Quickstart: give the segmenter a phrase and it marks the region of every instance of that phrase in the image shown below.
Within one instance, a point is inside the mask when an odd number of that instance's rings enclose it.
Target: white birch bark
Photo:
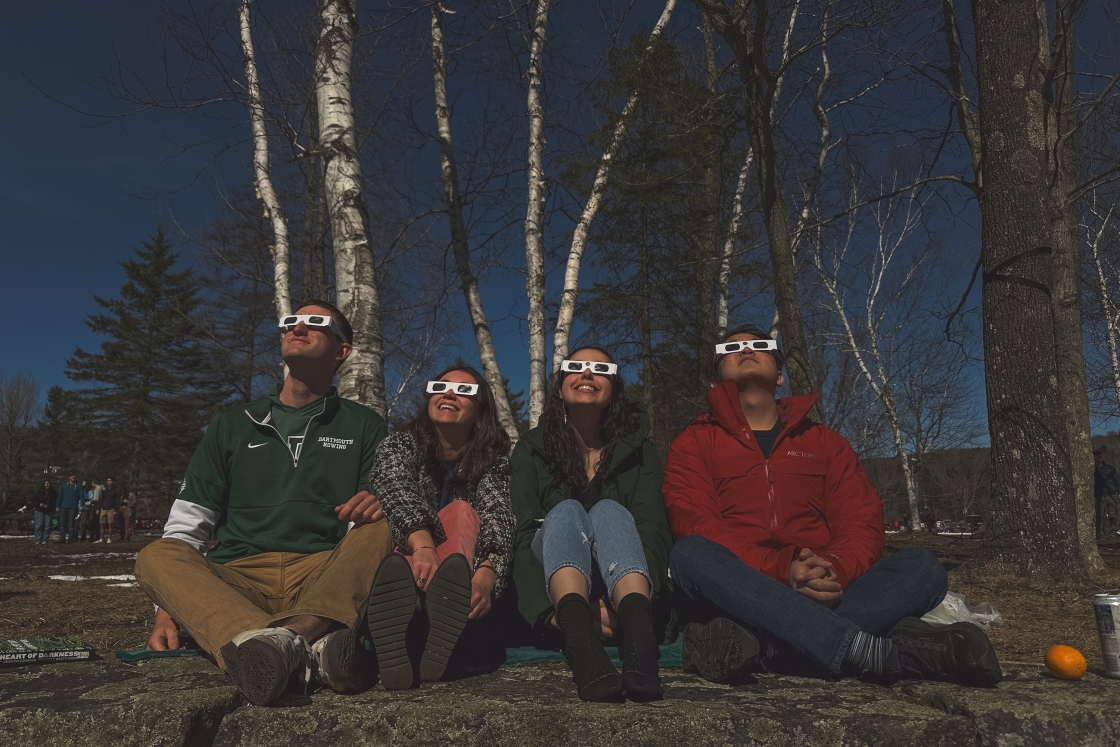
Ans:
[[[263,206],[265,216],[270,219],[273,232],[273,242],[270,249],[274,267],[274,279],[273,284],[274,300],[278,321],[291,313],[290,287],[290,250],[288,225],[271,180],[269,146],[265,123],[265,109],[260,84],[251,32],[251,5],[253,0],[242,0],[239,13],[241,48],[244,60],[246,80],[247,104],[250,115],[254,147],[253,162],[257,196]]]
[[[738,233],[743,211],[743,199],[753,161],[753,150],[749,149],[740,170],[733,200],[732,213],[727,236],[721,255],[718,283],[717,336],[721,341],[727,332],[728,325],[731,273],[731,263],[735,240]]]
[[[637,104],[637,89],[631,93],[617,122],[609,146],[603,154],[589,197],[576,226],[565,270],[564,283],[554,338],[553,369],[558,369],[560,363],[567,355],[579,286],[579,276],[588,232],[600,206],[608,184],[613,161],[621,146],[629,123]],[[659,37],[668,23],[676,4],[676,0],[667,0],[662,13],[650,35],[651,43]]]
[[[353,353],[339,371],[339,394],[367,406],[384,415],[386,407],[380,301],[373,264],[372,250],[355,129],[351,89],[351,64],[354,38],[357,28],[357,0],[322,0],[320,4],[321,29],[315,56],[316,95],[321,151],[324,164],[324,195],[327,201],[334,255],[337,305],[347,316],[354,330]]]
[[[545,310],[545,283],[543,237],[543,213],[545,193],[542,161],[543,153],[543,127],[544,113],[540,97],[543,53],[550,0],[537,0],[533,24],[529,59],[527,112],[529,124],[527,169],[528,197],[525,226],[526,254],[530,367],[529,394],[529,426],[535,428],[543,411],[547,384]]]
[[[446,80],[446,62],[443,37],[442,16],[444,9],[437,3],[431,7],[431,23],[434,93],[441,161],[441,172],[451,232],[451,242],[462,289],[472,323],[483,372],[491,388],[497,417],[514,444],[519,436],[503,381],[479,290],[478,282],[473,270],[460,193],[451,135],[451,117],[447,99]]]
[[[1095,192],[1088,208],[1100,222],[1099,229],[1091,237],[1088,243],[1098,279],[1097,294],[1106,326],[1106,342],[1110,358],[1114,391],[1116,396],[1118,408],[1120,408],[1120,311],[1110,292],[1109,281],[1100,253],[1100,243],[1114,214],[1115,207],[1110,204],[1102,214],[1097,203]]]
[[[883,357],[880,344],[885,333],[882,327],[883,313],[878,307],[888,272],[906,238],[918,226],[920,211],[915,210],[916,198],[911,194],[908,198],[908,208],[902,219],[902,228],[893,240],[888,237],[889,206],[878,206],[879,235],[873,256],[866,271],[869,277],[863,300],[864,332],[867,338],[866,348],[861,344],[848,313],[839,275],[842,266],[852,261],[846,259],[847,249],[851,244],[856,224],[854,214],[850,219],[847,241],[833,259],[831,271],[827,267],[819,241],[813,251],[813,260],[829,299],[832,310],[844,329],[843,344],[886,412],[896,451],[900,461],[906,485],[910,520],[915,529],[920,528],[919,493],[917,479],[906,443],[892,385],[893,376]],[[889,293],[890,297],[900,297],[920,268],[916,263]]]

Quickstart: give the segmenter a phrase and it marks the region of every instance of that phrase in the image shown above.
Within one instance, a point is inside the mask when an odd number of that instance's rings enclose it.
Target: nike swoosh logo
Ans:
[[[267,445],[268,441],[263,443],[254,444],[250,443],[247,447],[251,449],[266,445]]]

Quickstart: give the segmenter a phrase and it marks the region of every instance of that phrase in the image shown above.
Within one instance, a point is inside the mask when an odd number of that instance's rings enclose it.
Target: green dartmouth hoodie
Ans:
[[[387,435],[386,423],[377,413],[355,402],[340,398],[334,388],[323,398],[300,436],[284,438],[272,423],[271,409],[280,389],[276,385],[270,395],[218,414],[211,422],[193,456],[165,527],[164,537],[180,538],[202,551],[214,526],[219,544],[207,554],[208,559],[219,564],[265,552],[311,553],[332,550],[347,532],[348,525],[337,518],[334,509],[365,488],[377,444]]]

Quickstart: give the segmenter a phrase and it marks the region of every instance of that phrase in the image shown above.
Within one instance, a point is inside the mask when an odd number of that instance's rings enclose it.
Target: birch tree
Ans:
[[[1112,202],[1099,199],[1097,190],[1093,190],[1087,201],[1086,212],[1091,218],[1084,227],[1087,237],[1086,245],[1095,276],[1090,286],[1097,299],[1104,325],[1104,336],[1109,364],[1109,379],[1116,402],[1116,411],[1120,413],[1120,306],[1117,302],[1117,279],[1120,275],[1115,262],[1110,262],[1105,253],[1105,244],[1108,236],[1115,236],[1117,221],[1117,206]]]
[[[841,324],[840,347],[853,358],[861,374],[878,399],[889,422],[894,448],[903,472],[911,526],[917,528],[921,524],[918,480],[903,424],[903,413],[896,399],[896,376],[886,347],[888,338],[908,337],[914,334],[912,327],[916,322],[912,313],[918,277],[927,270],[920,256],[907,266],[907,243],[920,226],[923,215],[915,192],[878,203],[870,209],[875,231],[866,243],[857,234],[859,221],[857,212],[850,213],[847,232],[842,243],[831,252],[820,239],[812,244],[812,260],[828,299],[830,310]],[[855,245],[868,244],[862,253]],[[912,307],[900,313],[898,307]],[[856,296],[850,303],[848,293]],[[852,202],[857,202],[854,188]]]
[[[451,133],[451,115],[447,97],[447,74],[442,17],[445,9],[437,2],[431,9],[431,25],[434,93],[446,211],[450,222],[451,242],[461,286],[470,317],[483,370],[493,395],[497,417],[513,443],[518,440],[519,434],[512,412],[479,291],[479,284],[473,269],[469,243],[463,212]]]
[[[246,85],[246,103],[249,110],[254,148],[253,162],[256,193],[263,207],[265,217],[270,220],[273,233],[273,242],[270,248],[274,272],[273,287],[275,308],[278,320],[291,313],[289,282],[290,248],[287,221],[272,182],[269,164],[269,143],[265,122],[265,107],[261,89],[251,31],[251,7],[253,0],[242,0],[239,13],[240,40],[245,69]]]
[[[320,151],[323,162],[323,186],[328,209],[335,266],[336,297],[338,306],[347,316],[353,327],[353,352],[339,371],[339,394],[368,406],[384,416],[387,412],[384,377],[384,357],[380,300],[374,266],[367,208],[365,203],[352,100],[352,65],[353,45],[358,28],[357,0],[320,0],[319,12],[321,28],[314,61]]]
[[[543,233],[543,221],[545,190],[542,160],[544,112],[541,100],[542,68],[550,0],[537,0],[532,26],[529,64],[527,72],[528,84],[527,111],[529,123],[527,169],[528,193],[525,227],[527,285],[530,377],[529,392],[529,424],[531,428],[536,426],[543,411],[547,384],[546,351],[545,289]]]
[[[588,232],[601,204],[609,182],[612,164],[626,135],[628,122],[637,104],[637,90],[629,96],[618,119],[610,142],[603,154],[586,203],[575,227],[571,246],[566,264],[553,347],[553,369],[557,370],[561,362],[567,355],[579,287],[579,277],[586,246]],[[676,0],[668,0],[650,36],[651,43],[659,37],[668,23],[676,6]]]

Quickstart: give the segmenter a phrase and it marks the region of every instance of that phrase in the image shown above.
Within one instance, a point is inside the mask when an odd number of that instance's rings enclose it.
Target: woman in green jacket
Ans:
[[[518,442],[511,459],[511,499],[517,523],[514,574],[522,615],[537,629],[548,622],[561,628],[565,650],[581,699],[594,701],[617,700],[624,694],[634,700],[652,700],[663,696],[657,667],[658,649],[653,629],[650,597],[663,591],[672,540],[661,495],[661,461],[648,439],[648,417],[640,406],[627,400],[624,384],[608,351],[596,346],[582,347],[561,363],[540,424]],[[623,673],[615,670],[599,638],[622,636]],[[591,599],[601,583],[606,597],[595,601],[593,617]]]

